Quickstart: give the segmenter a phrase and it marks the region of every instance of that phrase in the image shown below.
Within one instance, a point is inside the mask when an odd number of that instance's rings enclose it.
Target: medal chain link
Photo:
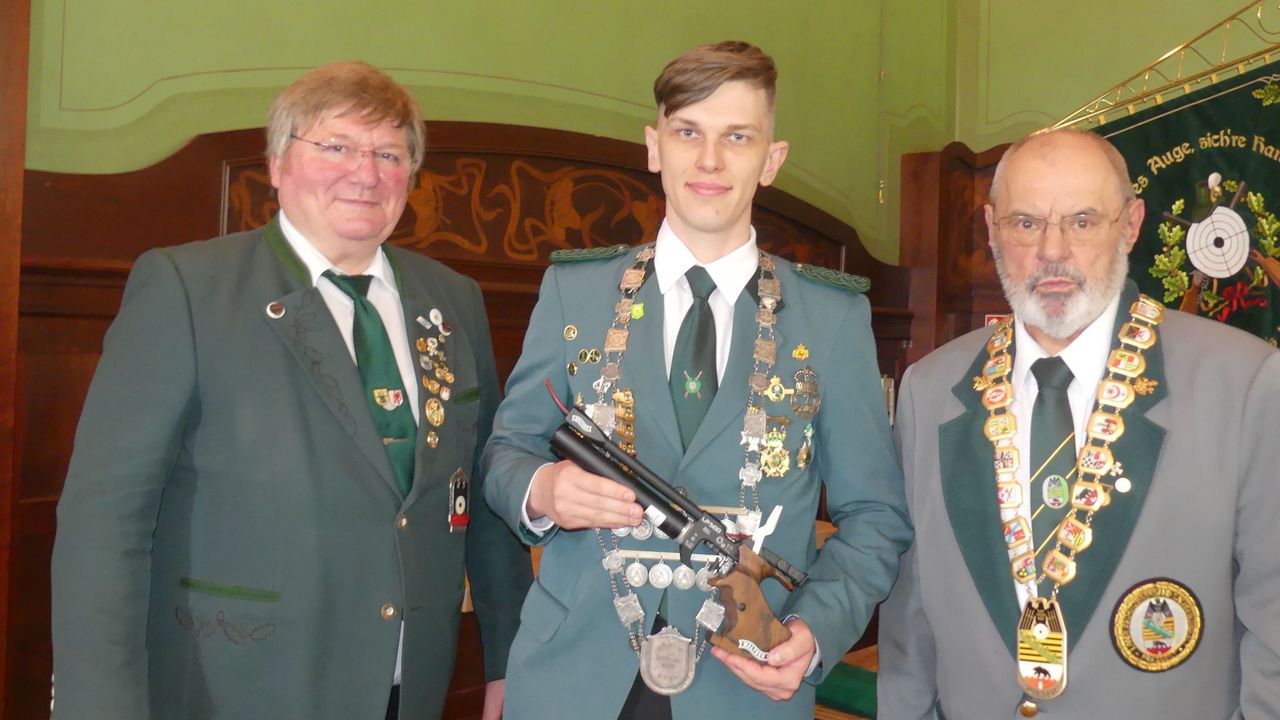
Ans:
[[[1131,309],[1132,321],[1149,331],[1150,342],[1139,345],[1125,337],[1125,326],[1117,335],[1117,349],[1125,349],[1134,355],[1141,370],[1133,373],[1123,373],[1114,368],[1109,355],[1107,381],[1126,385],[1131,398],[1124,407],[1105,404],[1100,397],[1095,400],[1090,418],[1105,405],[1115,410],[1111,414],[1119,417],[1125,408],[1132,404],[1135,392],[1133,382],[1142,378],[1145,367],[1144,350],[1154,346],[1157,339],[1156,327],[1163,319],[1163,308],[1153,300],[1143,296]],[[1003,381],[1012,370],[1012,358],[1006,350],[1011,340],[1013,318],[1009,317],[997,325],[987,345],[989,362],[1003,369],[989,378],[975,378],[975,390],[983,394],[989,386]],[[1087,428],[1086,439],[1078,454],[1074,472],[1077,482],[1096,482],[1101,485],[1101,476],[1119,466],[1113,455],[1110,465],[1099,474],[1087,469],[1084,464],[1091,450],[1108,450],[1112,443],[1123,435],[1123,428],[1109,438],[1100,436]],[[1073,518],[1091,530],[1093,517],[1104,505],[1100,499],[1092,509],[1077,508],[1073,505],[1056,528],[1060,528]],[[1033,588],[1048,579],[1054,579],[1049,598],[1056,600],[1062,586],[1070,582],[1051,578],[1045,570],[1049,554],[1039,563],[1039,573],[1028,581]],[[989,408],[988,428],[996,417],[1009,416],[1016,430],[1016,417],[1010,410],[1014,392],[1011,385],[1007,389],[1008,397],[997,406]],[[1056,529],[1052,538],[1045,538],[1046,546],[1053,540],[1054,552],[1073,563],[1079,553],[1062,542]],[[1013,436],[991,439],[998,460],[1003,450],[1013,448]],[[1009,467],[996,467],[996,479],[999,484],[1002,475],[1011,479],[1016,473],[1018,460]],[[1033,561],[1045,547],[1037,549],[1032,538]],[[1024,542],[1009,543],[1010,554]],[[1139,306],[1156,317],[1138,313]],[[1084,481],[1086,473],[1094,476],[1094,481]],[[1075,498],[1076,490],[1074,482],[1070,497]],[[995,342],[1000,336],[1006,336],[1004,342]]]
[[[609,328],[621,337],[620,347],[610,348],[607,341],[599,378],[593,384],[598,405],[604,406],[614,385],[621,387],[622,366],[629,339],[629,322],[632,317],[630,312],[624,314],[616,311]],[[631,648],[639,657],[643,634],[643,620],[624,625]],[[648,247],[639,252],[629,270],[643,277],[654,254],[653,247]],[[759,255],[758,280],[775,280],[774,263],[762,250]],[[621,548],[617,537],[611,533],[607,543],[602,529],[596,528],[595,533],[604,557]],[[761,293],[759,310],[772,316],[781,299],[780,288],[776,294]],[[619,284],[620,295],[619,304],[629,301],[633,304],[643,282],[634,286],[626,284],[626,272]],[[753,507],[756,512],[760,511],[757,483],[751,485],[752,505],[746,505],[747,483],[740,480],[739,500],[744,507]],[[748,413],[753,407],[758,412],[764,412],[763,394],[750,386],[749,378]],[[771,323],[757,322],[757,340],[774,341],[773,325],[776,321],[776,316]],[[707,645],[707,633],[698,631],[695,647],[695,664],[702,658]],[[623,597],[618,584],[618,573],[606,570],[615,602]],[[773,358],[763,359],[756,357],[754,372],[766,375],[772,369]],[[633,437],[622,447],[634,456],[636,451]],[[617,377],[610,379],[606,377],[606,371],[611,365],[616,369]],[[719,590],[713,588],[709,596],[719,603]],[[747,445],[746,462],[751,462],[752,449]],[[758,468],[760,453],[758,447],[755,453]],[[616,425],[610,435],[616,437]],[[712,563],[708,562],[705,567],[709,569]]]
[[[757,389],[752,379],[768,377],[776,360],[776,335],[774,329],[777,322],[775,312],[782,299],[779,283],[777,294],[759,293],[757,308],[757,331],[756,342],[753,348],[753,371],[748,380],[748,391],[747,414],[756,413],[765,414],[764,392],[768,387]],[[751,508],[756,514],[761,512],[758,487],[763,475],[756,475],[756,482],[749,484],[740,478],[739,497],[740,506]],[[755,447],[744,438],[744,474],[753,464],[758,473],[762,472],[762,449],[765,438],[761,437]],[[776,281],[775,264],[762,250],[759,255],[759,281]],[[762,344],[773,345],[774,357],[763,357],[754,354],[754,348]],[[765,317],[772,317],[771,321],[766,323],[760,320]],[[746,502],[748,493],[752,502]],[[767,431],[767,413],[765,425]]]
[[[1156,326],[1163,320],[1164,310],[1160,304],[1144,295],[1130,306],[1132,321],[1125,323],[1117,334],[1118,346],[1109,353],[1107,363],[1108,375],[1099,385],[1093,407],[1086,424],[1086,435],[1072,472],[1076,478],[1069,496],[1071,507],[1044,544],[1054,541],[1054,548],[1040,563],[1034,537],[1029,538],[1032,568],[1040,571],[1028,580],[1032,595],[1046,578],[1053,580],[1049,599],[1035,598],[1028,601],[1019,620],[1020,633],[1030,613],[1033,623],[1039,612],[1048,613],[1046,622],[1057,623],[1061,655],[1049,663],[1057,665],[1059,676],[1052,685],[1040,684],[1041,676],[1029,677],[1023,666],[1025,660],[1020,644],[1018,649],[1019,685],[1023,691],[1039,699],[1051,699],[1061,695],[1067,684],[1068,631],[1062,618],[1058,598],[1062,586],[1072,581],[1076,574],[1076,558],[1088,545],[1078,551],[1062,542],[1061,530],[1068,521],[1080,522],[1091,535],[1093,518],[1109,499],[1108,491],[1116,486],[1101,482],[1103,473],[1118,475],[1121,469],[1109,447],[1124,434],[1121,412],[1134,402],[1141,386],[1146,365],[1142,351],[1155,346],[1157,339]],[[1014,478],[1020,461],[1013,446],[1013,438],[1017,430],[1016,419],[1010,411],[1014,392],[1006,377],[1012,370],[1012,358],[1006,350],[1012,342],[1012,318],[1007,318],[997,326],[987,344],[988,356],[982,375],[974,379],[974,389],[980,393],[990,414],[983,430],[994,447],[997,499],[1000,503],[1000,484]],[[1097,498],[1081,500],[1082,507],[1077,507],[1080,485],[1085,481],[1098,486]],[[1086,460],[1099,450],[1106,453],[1107,465],[1096,470],[1086,466]],[[1117,425],[1109,429],[1095,430],[1094,422],[1101,414],[1116,419]],[[1056,578],[1049,574],[1050,558],[1056,555],[1066,561]],[[1104,401],[1104,388],[1122,388],[1123,399],[1111,397]],[[1010,555],[1025,542],[1006,540]],[[1003,398],[987,390],[1000,382]],[[1013,520],[1002,520],[1002,526],[1020,518],[1015,514]],[[1094,477],[1092,481],[1084,480],[1086,472]],[[1004,415],[1009,415],[1009,421],[997,421]],[[1030,523],[1025,521],[1026,530],[1030,533]],[[1025,558],[1025,552],[1013,559]]]

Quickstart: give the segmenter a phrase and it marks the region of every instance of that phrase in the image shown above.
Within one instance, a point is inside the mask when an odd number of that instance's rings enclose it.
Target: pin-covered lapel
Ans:
[[[664,299],[656,281],[651,278],[641,286],[635,303],[642,303],[645,310],[644,316],[628,323],[629,335],[628,348],[624,362],[622,386],[632,388],[636,398],[637,414],[648,414],[668,446],[661,453],[673,452],[677,456],[683,451],[675,411],[667,379],[664,338],[665,314]]]
[[[276,219],[264,228],[265,239],[285,273],[294,281],[296,289],[269,302],[263,311],[266,320],[288,349],[338,422],[386,482],[398,493],[397,482],[364,397],[363,384],[333,317],[318,290],[312,286],[305,268],[289,246],[279,228]]]

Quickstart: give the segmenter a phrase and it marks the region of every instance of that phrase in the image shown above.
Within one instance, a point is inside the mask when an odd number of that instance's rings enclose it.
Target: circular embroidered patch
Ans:
[[[1111,625],[1112,641],[1119,655],[1130,665],[1145,672],[1161,672],[1169,670],[1185,662],[1197,648],[1201,638],[1202,624],[1202,609],[1197,597],[1189,588],[1170,578],[1153,578],[1134,585],[1122,596],[1113,613]]]

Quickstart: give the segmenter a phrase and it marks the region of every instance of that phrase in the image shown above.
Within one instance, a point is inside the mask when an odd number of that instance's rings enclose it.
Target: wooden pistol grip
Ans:
[[[790,637],[790,632],[775,616],[761,590],[758,578],[749,573],[747,568],[741,564],[725,577],[711,579],[711,584],[719,588],[721,604],[725,607],[724,621],[719,631],[711,635],[711,642],[722,649],[764,663],[767,659],[767,652]]]

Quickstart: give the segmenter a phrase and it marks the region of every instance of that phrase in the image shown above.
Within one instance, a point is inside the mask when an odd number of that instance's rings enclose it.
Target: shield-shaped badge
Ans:
[[[673,626],[667,626],[656,634],[645,637],[641,644],[640,665],[640,674],[646,685],[656,693],[663,695],[673,695],[685,691],[692,683],[695,675],[696,665],[695,649],[690,639],[685,637]]]

